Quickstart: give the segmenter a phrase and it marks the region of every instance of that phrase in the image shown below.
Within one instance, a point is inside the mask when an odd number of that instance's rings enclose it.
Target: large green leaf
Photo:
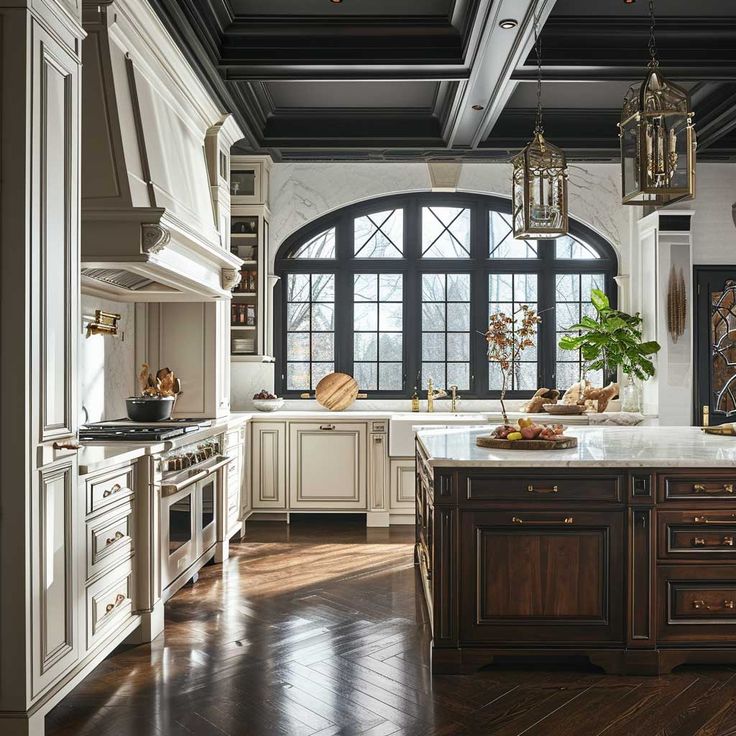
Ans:
[[[610,303],[608,298],[604,292],[598,289],[593,289],[591,293],[591,302],[597,311],[600,312],[604,311],[610,308]]]

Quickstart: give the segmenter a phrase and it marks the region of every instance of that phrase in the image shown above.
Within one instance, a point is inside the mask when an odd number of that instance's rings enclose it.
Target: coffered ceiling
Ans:
[[[618,152],[617,126],[622,98],[630,84],[640,82],[645,72],[649,24],[647,1],[599,0],[304,0],[149,0],[224,109],[234,112],[247,136],[238,146],[244,151],[270,152],[275,160],[504,160],[527,143],[532,131],[536,98],[532,19],[538,16],[542,25],[544,127],[547,135],[574,160],[617,160]],[[695,109],[699,160],[736,160],[736,3],[719,0],[658,0],[656,25],[659,56],[667,77],[690,88]],[[515,20],[514,28],[503,28],[500,21]]]

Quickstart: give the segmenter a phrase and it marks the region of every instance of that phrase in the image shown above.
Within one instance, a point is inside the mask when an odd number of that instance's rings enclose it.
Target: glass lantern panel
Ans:
[[[632,118],[626,124],[622,126],[620,143],[621,148],[623,186],[624,198],[630,197],[636,194],[639,190],[639,170],[638,147],[638,123]]]

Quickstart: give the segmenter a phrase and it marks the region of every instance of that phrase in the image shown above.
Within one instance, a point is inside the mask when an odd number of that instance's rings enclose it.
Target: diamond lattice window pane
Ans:
[[[511,215],[490,211],[489,216],[489,257],[496,259],[532,259],[538,257],[537,246],[536,242],[514,239],[512,234]]]
[[[389,210],[356,218],[354,222],[354,246],[353,250],[355,258],[403,258],[403,210]]]
[[[467,208],[445,207],[422,207],[422,256],[426,258],[468,258],[470,254],[470,212]]]
[[[288,256],[292,259],[335,259],[335,229],[331,228],[315,236],[309,240],[295,247]]]

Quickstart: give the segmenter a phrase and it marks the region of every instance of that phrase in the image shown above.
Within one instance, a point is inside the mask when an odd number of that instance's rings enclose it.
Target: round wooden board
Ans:
[[[570,449],[578,446],[577,437],[567,436],[555,441],[539,440],[527,440],[523,439],[513,441],[495,438],[488,436],[480,436],[476,438],[476,444],[481,447],[492,449],[515,450],[549,450]]]
[[[328,409],[334,411],[341,411],[346,409],[354,403],[358,396],[358,385],[354,378],[348,374],[335,372],[327,375],[319,381],[316,387],[315,396],[318,403]]]

